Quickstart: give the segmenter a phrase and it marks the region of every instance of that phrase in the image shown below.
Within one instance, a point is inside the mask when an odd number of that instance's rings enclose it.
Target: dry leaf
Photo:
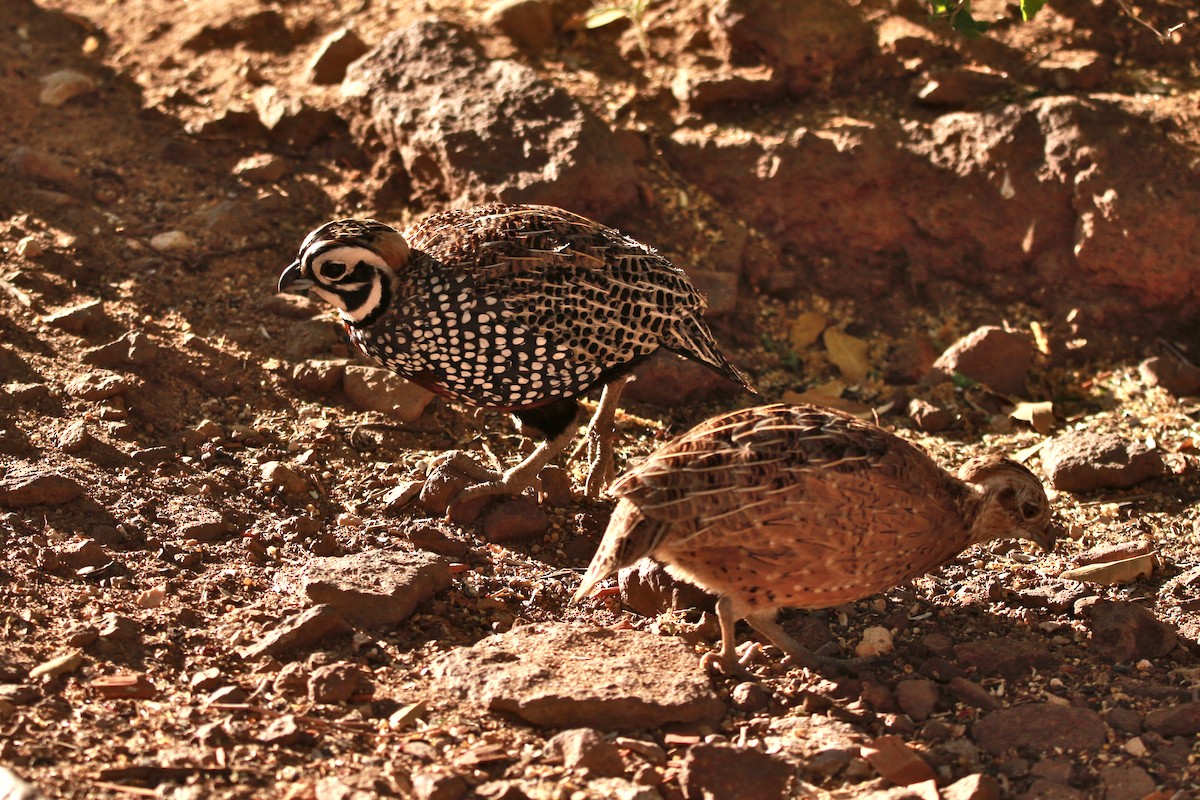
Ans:
[[[845,333],[835,328],[829,328],[824,333],[824,341],[829,359],[849,382],[853,384],[861,383],[866,377],[870,365],[868,359],[869,344],[864,340]]]
[[[1019,402],[1010,413],[1011,418],[1028,423],[1040,434],[1045,435],[1051,432],[1056,422],[1053,411],[1053,404],[1050,400],[1040,402]]]
[[[792,322],[789,333],[789,343],[793,351],[799,351],[815,343],[828,324],[827,317],[817,312],[810,311],[802,313]]]
[[[1067,570],[1060,574],[1059,578],[1106,585],[1131,583],[1141,578],[1151,576],[1158,561],[1153,552],[1118,561],[1092,564]]]

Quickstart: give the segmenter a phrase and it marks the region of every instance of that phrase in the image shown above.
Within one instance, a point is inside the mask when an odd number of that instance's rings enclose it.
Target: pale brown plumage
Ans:
[[[966,462],[956,478],[943,470],[920,448],[876,426],[832,410],[811,406],[778,404],[737,411],[708,420],[650,455],[611,487],[617,503],[605,535],[574,599],[585,597],[607,576],[647,555],[663,562],[671,573],[719,595],[718,612],[722,629],[721,663],[728,668],[734,658],[733,625],[742,617],[800,663],[813,663],[809,654],[773,620],[780,607],[824,608],[878,593],[940,566],[971,545],[997,538],[1026,538],[1052,549],[1056,537],[1048,501],[1040,481],[1021,464],[991,455]]]

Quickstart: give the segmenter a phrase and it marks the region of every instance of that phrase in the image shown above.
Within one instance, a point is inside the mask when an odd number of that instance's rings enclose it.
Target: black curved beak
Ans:
[[[305,294],[314,283],[310,279],[303,277],[299,259],[288,266],[280,276],[277,287],[277,293]]]

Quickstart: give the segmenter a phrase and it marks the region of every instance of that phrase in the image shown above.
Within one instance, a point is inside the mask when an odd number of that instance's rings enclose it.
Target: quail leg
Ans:
[[[849,658],[838,658],[814,653],[790,636],[776,620],[774,610],[746,616],[746,621],[757,631],[766,637],[785,654],[784,665],[789,666],[798,666],[809,669],[849,670],[853,671],[875,662],[878,659],[871,657]]]
[[[603,490],[615,480],[613,442],[615,431],[615,417],[619,398],[626,384],[631,378],[625,377],[613,381],[604,387],[599,404],[588,425],[586,436],[589,469],[586,481],[586,496],[591,499],[597,498]]]
[[[488,470],[464,454],[457,454],[466,460],[461,462],[456,456],[451,463],[474,479],[482,481],[464,489],[450,505],[448,512],[453,515],[453,509],[461,504],[483,497],[499,495],[516,495],[534,484],[540,471],[569,445],[574,436],[575,429],[571,426],[554,439],[543,442],[523,461],[499,475]],[[469,461],[473,466],[466,466]]]
[[[749,649],[740,659],[737,653],[735,631],[737,619],[733,611],[732,600],[724,595],[717,601],[716,608],[721,634],[721,644],[717,651],[705,653],[701,659],[701,667],[707,671],[719,672],[726,675],[743,675],[747,673],[747,666],[757,654],[756,648]]]

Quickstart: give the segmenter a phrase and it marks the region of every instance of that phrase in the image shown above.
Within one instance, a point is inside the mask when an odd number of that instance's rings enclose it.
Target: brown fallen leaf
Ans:
[[[845,333],[835,328],[828,328],[823,337],[829,359],[841,372],[844,377],[852,384],[861,383],[866,377],[870,367],[868,356],[869,343],[864,340]]]
[[[85,660],[81,649],[48,660],[30,670],[29,677],[34,680],[44,677],[53,677],[72,672],[82,665]]]
[[[1011,418],[1028,423],[1040,434],[1046,435],[1052,431],[1056,422],[1051,401],[1043,401],[1039,402],[1019,402],[1010,413]]]
[[[1156,555],[1152,552],[1117,561],[1086,565],[1068,570],[1060,574],[1059,578],[1107,585],[1131,583],[1143,577],[1150,577],[1157,565]]]
[[[817,312],[810,311],[802,313],[793,321],[789,330],[789,343],[793,351],[799,351],[814,344],[828,325],[828,321],[825,316]]]

